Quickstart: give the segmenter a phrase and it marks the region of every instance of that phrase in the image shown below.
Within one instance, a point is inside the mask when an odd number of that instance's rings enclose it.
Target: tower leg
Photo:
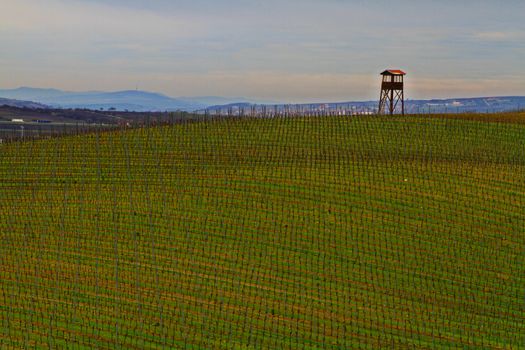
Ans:
[[[402,113],[403,117],[405,115],[405,111],[404,90],[402,90],[401,95],[402,109]]]
[[[386,92],[383,90],[381,90],[380,100],[379,103],[379,107],[378,114],[383,114],[385,109],[386,102],[387,96]]]
[[[394,90],[390,90],[390,115],[393,115],[394,113]]]

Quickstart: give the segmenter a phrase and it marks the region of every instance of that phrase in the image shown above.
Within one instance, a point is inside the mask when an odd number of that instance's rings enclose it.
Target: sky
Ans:
[[[80,91],[95,90],[111,91],[135,89],[158,92],[171,96],[210,96],[245,97],[262,101],[301,102],[378,100],[381,71],[390,67],[406,70],[406,94],[409,99],[517,95],[525,95],[525,1],[521,0],[397,0],[135,0],[0,0],[0,89],[26,86]]]

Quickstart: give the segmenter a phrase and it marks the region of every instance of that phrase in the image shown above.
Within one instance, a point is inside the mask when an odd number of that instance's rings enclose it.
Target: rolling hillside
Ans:
[[[47,106],[42,104],[29,101],[25,101],[12,99],[1,98],[0,96],[0,107],[5,107],[26,108],[31,109],[44,108],[48,108]]]
[[[413,117],[331,117],[215,120],[0,145],[0,348],[159,349],[176,348],[244,349],[519,348],[525,344],[525,127],[523,114],[497,116]]]

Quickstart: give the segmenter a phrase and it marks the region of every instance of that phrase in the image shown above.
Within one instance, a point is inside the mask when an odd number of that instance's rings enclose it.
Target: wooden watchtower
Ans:
[[[400,70],[386,70],[381,73],[382,77],[381,93],[378,112],[380,114],[390,113],[388,114],[393,115],[397,107],[399,102],[401,102],[401,112],[404,116],[404,77],[406,73]]]

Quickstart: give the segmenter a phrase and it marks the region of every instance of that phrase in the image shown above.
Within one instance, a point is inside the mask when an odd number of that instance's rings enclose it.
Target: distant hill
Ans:
[[[106,111],[83,109],[54,109],[46,106],[46,108],[38,108],[39,104],[29,105],[30,107],[20,107],[4,105],[0,102],[0,122],[4,123],[16,119],[21,119],[28,123],[33,123],[39,121],[43,121],[51,123],[88,124],[98,123],[101,124],[136,124],[151,123],[192,119],[192,114],[185,112],[142,112]]]
[[[241,103],[248,102],[248,99],[242,97],[236,98],[231,98],[215,96],[203,96],[201,97],[181,97],[183,100],[192,102],[197,104],[201,104],[206,106],[219,105],[223,105],[233,103]]]
[[[83,92],[71,92],[54,89],[47,89],[27,87],[21,87],[14,89],[0,89],[0,97],[12,99],[35,101],[56,108],[79,108],[97,110],[108,110],[113,109],[121,111],[132,111],[136,112],[157,111],[186,111],[191,112],[199,109],[203,109],[211,105],[221,105],[240,102],[247,103],[256,101],[241,97],[235,97],[231,98],[216,96],[206,96],[173,98],[162,94],[143,91],[132,90],[112,92],[91,91]]]
[[[6,103],[6,104],[25,108],[29,104],[33,103],[34,108],[42,108],[48,106],[55,108],[76,108],[107,111],[111,110],[141,112],[180,111],[198,111],[202,113],[207,109],[211,111],[234,109],[232,110],[248,109],[255,104],[283,108],[284,104],[280,103],[256,102],[242,97],[232,98],[213,96],[173,98],[162,94],[144,91],[129,90],[125,91],[109,92],[92,91],[84,92],[70,92],[54,89],[46,89],[26,87],[14,89],[0,89],[0,97],[11,101],[16,99],[22,101]],[[515,110],[525,108],[525,96],[504,96],[502,97],[487,97],[417,100],[406,100],[406,113],[426,113],[475,112],[498,112]],[[378,101],[346,101],[348,102],[296,104],[292,105],[314,110],[324,110],[334,108],[349,110],[374,112],[377,108]]]
[[[0,97],[12,99],[19,99],[35,101],[41,103],[57,108],[85,108],[97,110],[102,109],[106,110],[113,109],[118,110],[140,111],[192,111],[200,108],[204,108],[207,105],[195,100],[185,100],[172,98],[161,94],[149,92],[131,90],[127,91],[109,92],[89,91],[91,92],[69,92],[53,89],[44,89],[23,87],[21,88],[6,90],[0,90]]]
[[[471,112],[475,113],[496,112],[519,110],[525,109],[525,96],[504,96],[502,97],[489,97],[467,98],[443,99],[417,100],[407,100],[405,104],[407,113],[417,114],[422,113],[460,113]],[[341,109],[347,111],[368,111],[373,112],[377,111],[378,105],[378,101],[346,101],[348,102],[299,104],[287,105],[296,108],[311,110],[318,110]],[[211,112],[220,111],[223,113],[229,109],[233,109],[234,113],[240,109],[247,111],[254,104],[243,102],[209,106],[197,112],[204,113],[206,109]],[[276,104],[274,105],[267,105],[270,109],[276,107],[282,110],[285,104]]]
[[[42,109],[47,108],[49,107],[43,104],[30,101],[25,101],[13,99],[1,98],[0,96],[0,106],[5,106],[21,108],[38,109]]]
[[[500,97],[489,97],[467,98],[445,99],[419,100],[411,100],[407,101],[408,111],[412,113],[420,112],[421,113],[428,111],[435,112],[476,112],[480,113],[489,112],[500,112],[525,109],[525,96],[502,96]]]

